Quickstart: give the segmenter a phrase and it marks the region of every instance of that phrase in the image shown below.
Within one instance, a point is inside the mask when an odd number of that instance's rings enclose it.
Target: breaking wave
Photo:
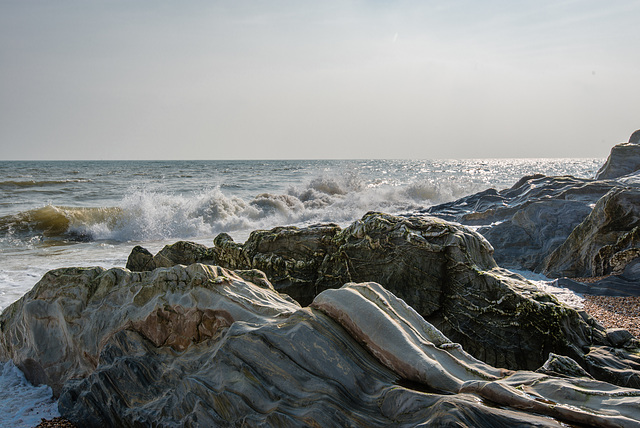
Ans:
[[[299,225],[321,222],[347,223],[372,210],[383,210],[387,212],[403,212],[415,210],[469,193],[473,189],[451,182],[418,181],[405,185],[381,181],[366,183],[355,174],[345,174],[339,177],[317,177],[299,186],[290,186],[283,194],[261,193],[252,197],[241,197],[224,193],[220,187],[186,195],[178,195],[156,190],[132,190],[115,207],[73,207],[49,205],[0,218],[0,234],[22,241],[47,240],[88,241],[98,240],[130,241],[211,236],[221,232],[246,231],[286,224]]]
[[[87,183],[91,181],[86,179],[66,179],[64,180],[14,180],[0,181],[0,189],[26,188],[43,187],[62,185],[73,183]]]

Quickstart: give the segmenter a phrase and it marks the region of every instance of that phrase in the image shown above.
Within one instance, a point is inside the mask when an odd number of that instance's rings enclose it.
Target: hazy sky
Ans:
[[[0,159],[252,159],[275,158],[397,158],[606,157],[612,145],[627,139],[640,123],[640,2],[611,0],[537,1],[408,0],[404,1],[306,1],[132,1],[0,0]]]

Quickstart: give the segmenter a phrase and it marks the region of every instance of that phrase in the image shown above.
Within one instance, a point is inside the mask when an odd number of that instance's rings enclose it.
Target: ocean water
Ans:
[[[165,245],[183,239],[211,246],[213,238],[220,232],[229,233],[236,241],[243,242],[252,230],[285,225],[302,226],[322,222],[331,222],[346,225],[373,210],[391,213],[409,213],[492,187],[499,190],[510,187],[525,175],[537,174],[593,177],[604,159],[480,159],[476,160],[343,160],[200,161],[0,161],[0,311],[22,296],[50,269],[69,266],[124,266],[129,253],[135,245],[141,245],[155,253]],[[18,393],[0,397],[0,426],[19,424],[14,420],[3,420],[12,399],[36,403],[32,398],[21,399]],[[0,380],[22,385],[14,376],[16,368],[0,363]]]

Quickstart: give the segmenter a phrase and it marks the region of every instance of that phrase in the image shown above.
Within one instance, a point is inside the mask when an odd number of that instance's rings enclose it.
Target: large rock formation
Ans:
[[[495,250],[494,258],[501,267],[538,271],[542,268],[544,260],[548,255],[564,242],[575,227],[582,222],[591,211],[593,205],[605,194],[617,185],[615,182],[576,178],[570,176],[550,177],[542,175],[525,176],[509,189],[499,191],[491,189],[450,202],[429,208],[425,213],[473,227],[491,243]]]
[[[545,262],[544,271],[548,276],[555,277],[565,276],[576,277],[602,276],[612,274],[625,274],[632,279],[640,279],[640,223],[640,188],[618,188],[611,191],[599,200],[592,211],[584,221],[575,228],[565,242],[554,251]]]
[[[462,344],[468,352],[486,363],[512,369],[536,369],[542,365],[550,352],[570,356],[590,372],[603,372],[588,356],[593,346],[611,347],[604,330],[597,326],[592,319],[567,307],[520,277],[497,267],[491,255],[493,249],[482,236],[465,227],[432,217],[400,217],[377,213],[370,213],[343,230],[334,225],[299,228],[292,227],[253,232],[245,244],[234,243],[227,234],[216,237],[216,263],[235,269],[258,269],[265,272],[278,292],[285,290],[305,305],[320,291],[341,287],[344,283],[376,281],[404,300],[451,339]],[[639,375],[620,376],[613,369],[605,379],[627,385],[640,385]],[[632,370],[639,368],[630,356],[626,363]],[[295,291],[296,283],[302,291]]]
[[[540,373],[499,369],[473,358],[402,301],[376,283],[352,284],[319,294],[309,308],[303,308],[285,296],[278,294],[258,272],[232,272],[218,267],[195,264],[135,273],[121,269],[62,269],[50,272],[26,295],[0,315],[2,335],[0,358],[17,360],[30,378],[38,377],[60,393],[59,412],[80,427],[119,426],[388,426],[447,425],[470,426],[563,426],[568,423],[598,426],[640,426],[640,390],[619,387],[589,378],[567,357],[552,355]],[[243,278],[260,278],[261,286]]]
[[[640,130],[636,130],[630,137],[628,143],[621,143],[613,147],[609,156],[605,163],[596,174],[596,179],[608,179],[620,177],[634,172],[640,169]]]

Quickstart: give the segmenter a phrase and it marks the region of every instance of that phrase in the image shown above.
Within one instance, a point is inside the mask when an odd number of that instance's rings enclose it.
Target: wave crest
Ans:
[[[457,198],[474,190],[469,184],[450,180],[422,179],[403,184],[381,179],[367,182],[354,173],[347,173],[336,177],[322,176],[312,179],[298,187],[290,187],[285,194],[261,193],[254,197],[243,198],[223,193],[220,187],[185,195],[177,195],[166,192],[132,188],[127,195],[114,207],[77,208],[50,205],[0,218],[0,234],[33,243],[33,239],[82,241],[101,240],[122,242],[150,240],[204,238],[223,232],[243,232],[286,224],[295,225],[323,222],[349,223],[371,210],[399,213],[416,210]]]

